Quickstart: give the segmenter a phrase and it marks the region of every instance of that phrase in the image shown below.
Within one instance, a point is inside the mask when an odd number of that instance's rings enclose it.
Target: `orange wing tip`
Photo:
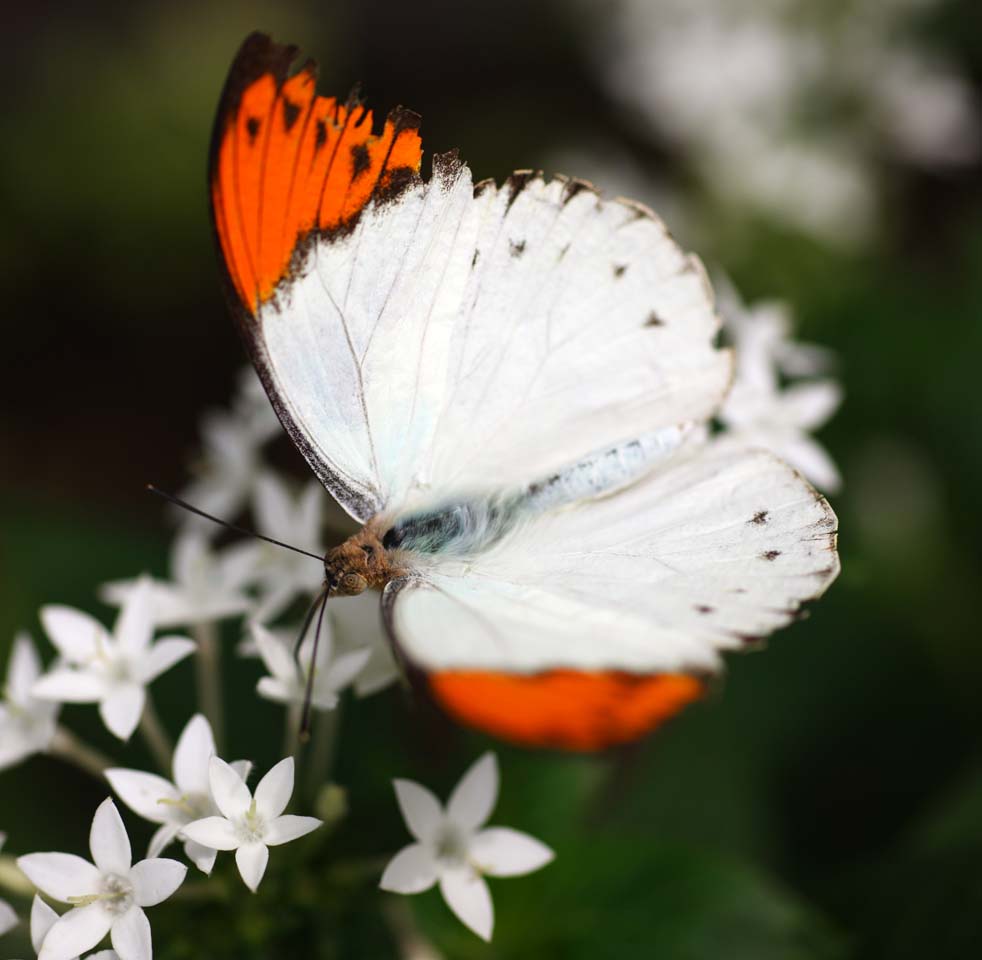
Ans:
[[[593,751],[633,740],[652,730],[706,693],[706,682],[692,676],[677,674],[638,675],[621,672],[590,673],[567,670],[555,670],[533,675],[519,675],[480,671],[444,671],[428,676],[430,691],[439,705],[456,721],[518,744],[575,751]]]
[[[239,303],[254,314],[299,263],[311,234],[330,235],[349,231],[371,199],[391,200],[418,178],[422,155],[418,115],[399,106],[390,112],[380,132],[373,131],[373,114],[363,106],[355,90],[344,103],[316,94],[317,65],[309,60],[292,76],[289,71],[298,53],[296,46],[275,44],[267,35],[254,33],[245,40],[230,69],[214,126],[210,166],[210,198],[215,231],[229,282]]]

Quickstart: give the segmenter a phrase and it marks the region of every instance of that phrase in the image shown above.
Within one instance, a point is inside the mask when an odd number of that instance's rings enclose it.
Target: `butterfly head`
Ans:
[[[324,558],[325,580],[333,596],[355,596],[370,588],[380,589],[398,573],[393,564],[391,552],[383,546],[378,532],[370,524],[343,543],[327,552]]]

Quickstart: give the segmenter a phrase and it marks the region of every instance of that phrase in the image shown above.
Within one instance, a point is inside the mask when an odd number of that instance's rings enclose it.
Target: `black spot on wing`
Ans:
[[[249,137],[250,145],[254,145],[259,132],[261,128],[261,120],[257,117],[251,116],[247,118],[246,125],[247,133]]]
[[[325,120],[319,119],[316,124],[316,128],[314,148],[314,154],[316,155],[324,146],[327,140],[327,129]]]
[[[300,106],[285,98],[283,99],[283,111],[284,125],[287,132],[291,130],[299,117],[301,110]]]
[[[371,162],[369,151],[367,147],[364,143],[358,143],[351,147],[352,173],[352,180],[355,180],[369,169]]]
[[[520,257],[525,250],[526,246],[525,240],[516,241],[512,240],[509,240],[509,246],[511,257]]]
[[[629,266],[625,264],[614,264],[613,267],[613,274],[616,279],[620,279],[626,272]]]
[[[775,550],[769,550],[760,555],[761,559],[769,561],[773,561],[781,555],[781,551]]]
[[[472,259],[471,264],[472,269],[475,267],[479,259],[480,254],[479,250],[475,249]]]
[[[699,604],[693,608],[699,613],[705,615],[713,613],[715,608],[711,606],[703,604]]]
[[[665,322],[660,318],[656,312],[651,310],[644,324],[645,327],[660,327],[665,325]]]
[[[755,513],[755,514],[748,523],[758,525],[762,525],[766,523],[770,511],[762,510]]]

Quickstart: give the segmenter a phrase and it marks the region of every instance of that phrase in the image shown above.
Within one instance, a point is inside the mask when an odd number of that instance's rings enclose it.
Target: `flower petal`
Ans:
[[[400,850],[387,865],[380,881],[380,887],[385,890],[402,894],[412,894],[422,892],[432,887],[438,878],[438,867],[428,847],[421,843],[414,843]]]
[[[17,926],[19,919],[17,914],[9,904],[5,900],[0,900],[0,936]]]
[[[182,637],[165,637],[155,643],[148,653],[144,654],[141,661],[141,678],[145,683],[149,683],[194,652],[197,647],[192,640]]]
[[[231,819],[239,818],[245,814],[252,802],[252,795],[241,777],[226,763],[214,755],[209,762],[209,780],[211,796],[223,815]]]
[[[287,807],[294,788],[294,762],[292,757],[287,757],[275,765],[258,783],[254,795],[257,812],[267,821],[279,817]]]
[[[240,845],[240,840],[236,831],[231,822],[223,817],[209,817],[186,824],[181,832],[184,837],[207,848],[217,850],[230,850],[235,849]]]
[[[121,960],[152,960],[152,944],[150,924],[143,910],[135,905],[113,923],[111,937],[113,948]]]
[[[269,846],[277,846],[306,835],[322,825],[322,821],[314,817],[288,815],[277,817],[268,822],[263,839],[265,844]]]
[[[47,700],[72,703],[90,703],[100,701],[106,694],[106,684],[103,677],[87,670],[68,667],[60,667],[52,670],[37,681],[32,687],[32,695],[37,698]]]
[[[80,664],[86,663],[93,659],[109,642],[109,636],[104,626],[91,616],[76,609],[61,605],[46,605],[40,609],[40,619],[49,638],[64,658],[70,662]]]
[[[88,895],[99,891],[101,875],[98,869],[91,863],[75,855],[60,853],[35,853],[18,857],[17,862],[18,867],[39,890],[56,900],[67,903],[70,897]]]
[[[131,846],[125,827],[116,807],[111,798],[107,798],[98,807],[93,818],[89,836],[90,850],[93,861],[102,873],[125,875],[130,869],[132,862]]]
[[[149,577],[142,575],[127,596],[114,626],[114,637],[120,649],[134,655],[140,655],[148,646],[152,638],[154,625],[153,614],[152,582]]]
[[[393,781],[398,803],[404,819],[411,835],[424,842],[431,842],[444,821],[444,813],[441,805],[432,792],[414,781],[397,779]]]
[[[8,666],[6,681],[6,697],[21,705],[31,697],[31,689],[41,673],[41,663],[35,647],[27,632],[19,632],[15,639]]]
[[[483,878],[472,870],[465,868],[445,871],[440,879],[440,891],[446,903],[459,919],[470,929],[486,941],[490,941],[494,923],[493,906],[487,885]]]
[[[143,818],[158,824],[168,823],[180,818],[176,814],[175,803],[180,800],[181,793],[174,785],[160,776],[142,771],[114,768],[105,771],[105,775],[113,790],[126,806]]]
[[[475,762],[465,774],[452,792],[447,805],[447,817],[465,830],[474,830],[484,824],[490,816],[497,800],[499,785],[499,775],[495,753],[487,752]]]
[[[163,850],[174,841],[181,829],[181,825],[176,823],[168,823],[160,827],[153,835],[148,846],[147,857],[152,858],[158,857]]]
[[[373,653],[370,649],[362,649],[339,655],[331,662],[321,682],[322,686],[332,691],[339,691],[352,682],[365,666]]]
[[[253,621],[250,625],[250,631],[260,655],[266,668],[273,677],[283,679],[289,682],[295,682],[298,677],[298,670],[296,662],[284,643],[263,625]]]
[[[101,701],[99,709],[100,715],[107,728],[120,740],[127,741],[138,726],[145,704],[145,689],[141,684],[127,683],[116,687]]]
[[[217,857],[217,850],[206,847],[192,840],[188,839],[184,844],[185,854],[203,874],[209,875],[213,869],[215,861]]]
[[[300,694],[275,677],[266,676],[257,681],[256,691],[263,698],[274,702],[287,703],[295,701],[299,702]]]
[[[92,904],[85,907],[75,908],[62,915],[52,926],[44,939],[38,960],[70,960],[79,956],[99,943],[109,931],[112,924],[112,915],[99,904]]]
[[[51,908],[39,895],[35,894],[32,904],[30,919],[30,932],[31,942],[35,953],[39,953],[46,936],[55,922],[59,919],[58,913]]]
[[[174,751],[173,766],[174,781],[181,792],[208,795],[210,789],[208,773],[210,758],[217,753],[213,733],[208,720],[200,713],[194,715],[187,723],[178,740]]]
[[[265,872],[268,861],[268,849],[263,843],[248,843],[236,849],[236,862],[241,876],[246,885],[252,892],[256,892],[259,884]]]
[[[129,872],[129,879],[133,886],[134,901],[141,907],[153,906],[169,898],[182,884],[186,876],[188,867],[175,860],[163,858],[154,858],[138,862]]]
[[[469,845],[470,859],[483,874],[501,877],[523,875],[539,869],[554,859],[555,854],[549,847],[530,835],[507,828],[487,828],[474,836]]]

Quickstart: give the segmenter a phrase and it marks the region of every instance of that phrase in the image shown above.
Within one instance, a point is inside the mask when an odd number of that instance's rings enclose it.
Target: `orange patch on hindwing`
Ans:
[[[429,675],[429,687],[437,703],[457,721],[519,744],[583,751],[595,750],[633,740],[659,725],[705,693],[704,682],[688,675],[672,674],[638,675],[621,672],[582,672],[571,670],[553,670],[533,675],[504,674],[487,671],[443,671]]]
[[[344,104],[316,94],[316,65],[309,60],[295,75],[288,75],[297,48],[275,44],[263,34],[253,34],[245,41],[230,69],[214,129],[210,165],[210,197],[214,225],[227,273],[239,301],[251,313],[272,296],[279,282],[288,274],[296,253],[312,233],[328,234],[351,227],[371,199],[385,197],[418,174],[422,155],[418,116],[400,107],[390,112],[379,134],[373,132],[373,114],[352,97]]]

